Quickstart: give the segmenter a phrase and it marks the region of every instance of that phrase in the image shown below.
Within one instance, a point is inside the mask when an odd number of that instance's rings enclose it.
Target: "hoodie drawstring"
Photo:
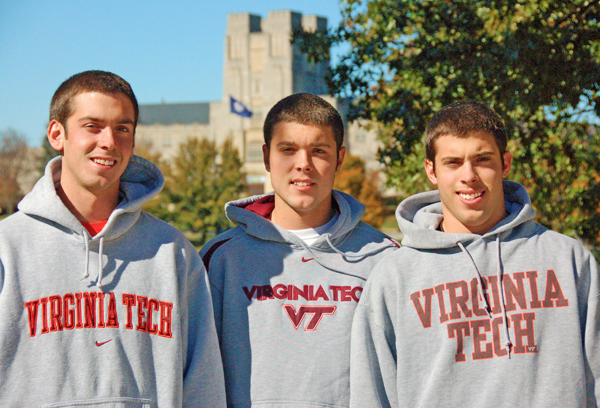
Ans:
[[[99,271],[97,281],[97,285],[100,290],[103,291],[103,286],[102,282],[103,276],[103,252],[104,240],[104,236],[100,238],[99,243],[99,263],[98,268],[99,266]]]
[[[508,327],[508,322],[506,310],[503,284],[502,279],[503,272],[502,268],[500,247],[500,238],[498,234],[496,237],[497,255],[497,278],[499,282],[500,300],[503,321],[505,330],[506,338],[505,346],[508,351],[508,356],[510,360],[511,354],[512,344]],[[476,273],[476,277],[479,283],[478,288],[478,294],[486,304],[485,309],[487,312],[490,319],[493,319],[492,310],[487,297],[483,293],[483,280],[479,270],[470,253],[466,249],[461,242],[457,243],[461,250],[469,259]]]
[[[97,283],[98,288],[102,291],[103,290],[103,286],[102,282],[103,278],[103,257],[104,237],[99,238],[99,257],[98,266],[99,270],[98,274]],[[89,242],[91,237],[87,231],[88,230],[84,230],[83,233],[85,249],[85,269],[84,274],[81,280],[87,279],[89,276],[89,261],[90,255]]]
[[[84,230],[83,235],[84,235],[85,253],[85,269],[84,274],[81,280],[85,279],[89,277],[89,244],[90,236],[86,230]]]
[[[342,257],[347,258],[363,258],[370,255],[380,252],[387,247],[381,247],[365,253],[359,254],[354,255],[345,253],[336,248],[333,244],[330,239],[330,234],[328,234],[330,233],[324,234],[327,242],[330,247],[337,253],[341,255]],[[392,240],[389,246],[397,246],[393,242]]]
[[[511,355],[512,343],[510,339],[510,335],[508,327],[508,322],[507,315],[505,307],[505,298],[502,277],[503,272],[502,268],[501,259],[501,254],[500,239],[498,234],[496,238],[498,259],[497,270],[497,274],[499,283],[499,287],[501,299],[501,307],[503,320],[507,339],[505,346],[508,351],[508,356],[510,360]]]

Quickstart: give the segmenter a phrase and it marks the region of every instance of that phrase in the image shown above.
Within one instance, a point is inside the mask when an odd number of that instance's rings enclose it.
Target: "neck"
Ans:
[[[331,207],[331,200],[326,200],[328,204],[326,207],[313,209],[308,211],[297,211],[288,206],[284,203],[279,203],[276,195],[275,202],[275,206],[271,214],[271,221],[275,224],[287,230],[300,230],[322,226],[331,220],[335,214],[335,210]]]
[[[81,222],[87,222],[89,223],[107,220],[118,204],[118,190],[114,192],[109,192],[105,194],[97,195],[89,191],[70,192],[65,190],[61,184],[57,189],[57,193],[64,204],[75,217]]]

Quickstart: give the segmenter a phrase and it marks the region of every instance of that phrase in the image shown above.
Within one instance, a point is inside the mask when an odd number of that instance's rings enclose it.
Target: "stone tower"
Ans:
[[[225,39],[223,83],[224,88],[222,105],[228,118],[224,123],[227,127],[223,133],[234,140],[245,162],[249,185],[257,190],[262,183],[267,192],[271,187],[262,162],[263,126],[264,120],[270,108],[281,99],[296,92],[308,92],[319,95],[327,95],[328,91],[324,78],[329,62],[309,63],[304,55],[299,51],[298,46],[290,42],[293,29],[299,26],[312,31],[326,29],[328,19],[311,15],[302,16],[299,12],[286,11],[271,11],[266,18],[246,13],[229,14]],[[229,100],[230,96],[243,103],[253,114],[251,118],[244,118],[229,112]],[[328,98],[329,102],[336,103],[332,98]]]

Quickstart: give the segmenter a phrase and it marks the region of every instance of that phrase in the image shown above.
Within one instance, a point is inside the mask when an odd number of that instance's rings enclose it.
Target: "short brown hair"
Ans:
[[[499,115],[492,109],[484,103],[472,101],[464,101],[454,103],[445,107],[436,114],[434,116],[429,123],[423,138],[426,150],[426,159],[430,160],[435,164],[435,142],[439,137],[449,135],[461,138],[467,138],[472,132],[484,132],[490,134],[494,138],[499,149],[502,157],[506,151],[507,145],[507,140],[506,129],[503,121]]]
[[[344,138],[344,127],[342,119],[338,111],[329,103],[323,99],[315,95],[308,93],[298,93],[289,96],[281,100],[271,108],[265,120],[263,131],[265,144],[269,149],[273,134],[274,126],[280,122],[297,123],[306,125],[331,126],[336,142],[336,147],[338,151],[342,146]]]
[[[55,120],[59,122],[66,128],[66,121],[74,112],[73,100],[78,94],[89,92],[97,92],[109,95],[121,93],[125,95],[131,102],[133,106],[135,115],[134,126],[134,130],[137,125],[139,114],[139,109],[137,100],[129,83],[119,76],[113,73],[99,70],[90,70],[73,75],[62,83],[56,91],[53,96],[50,107],[50,121]]]

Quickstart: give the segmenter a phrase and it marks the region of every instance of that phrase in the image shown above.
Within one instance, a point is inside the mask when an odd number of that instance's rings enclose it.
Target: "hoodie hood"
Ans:
[[[88,278],[90,246],[98,246],[99,258],[97,286],[102,289],[103,270],[102,255],[105,241],[112,241],[124,235],[136,222],[140,215],[142,205],[160,192],[164,184],[163,176],[157,167],[148,161],[137,156],[132,156],[128,165],[120,179],[119,196],[119,203],[112,213],[103,229],[96,235],[92,237],[74,215],[70,212],[56,193],[56,189],[60,183],[62,167],[62,157],[59,156],[49,161],[46,167],[44,176],[36,183],[32,191],[24,197],[18,205],[18,209],[25,214],[52,225],[77,239],[82,240],[85,246],[85,259],[86,268],[82,279]]]
[[[320,265],[328,269],[347,274],[364,277],[365,272],[359,261],[364,258],[381,252],[388,248],[399,246],[396,242],[387,237],[381,240],[374,240],[370,243],[358,245],[344,245],[350,235],[362,231],[358,226],[365,211],[365,206],[350,195],[333,189],[332,196],[339,212],[338,218],[330,230],[323,234],[312,245],[307,245],[296,235],[273,223],[263,216],[245,208],[260,200],[264,201],[266,197],[274,196],[273,192],[263,195],[254,196],[230,202],[225,205],[226,216],[233,222],[245,233],[261,240],[277,242],[289,246],[293,249],[308,251]]]
[[[164,179],[158,168],[147,160],[137,156],[132,156],[128,165],[120,180],[119,204],[111,214],[106,225],[101,232],[92,239],[97,240],[101,238],[112,240],[121,236],[133,225],[139,216],[141,210],[141,206],[159,193],[164,185]],[[62,202],[56,191],[60,181],[62,166],[62,158],[59,156],[49,161],[45,169],[45,174],[35,185],[31,192],[25,196],[18,205],[18,209],[28,215],[43,219],[72,234],[82,235],[85,229],[77,219]]]
[[[301,239],[294,234],[251,211],[244,209],[249,205],[265,197],[274,196],[274,192],[263,195],[259,195],[227,203],[225,206],[226,215],[231,221],[235,223],[245,232],[260,239],[265,240],[289,243],[293,245],[304,246]],[[322,236],[311,246],[319,248],[328,247],[326,235],[334,244],[342,239],[344,235],[353,230],[359,222],[365,211],[365,206],[349,195],[340,191],[332,190],[332,196],[339,210],[339,218],[327,233]]]
[[[402,244],[416,249],[429,250],[457,247],[458,242],[466,243],[479,239],[490,239],[497,235],[502,236],[508,234],[516,227],[534,220],[536,214],[531,206],[530,199],[524,187],[517,183],[510,181],[503,181],[506,212],[510,214],[484,235],[470,234],[445,233],[438,230],[439,225],[443,218],[440,196],[438,191],[431,191],[414,195],[401,202],[396,211],[396,216],[400,229],[404,236]]]

